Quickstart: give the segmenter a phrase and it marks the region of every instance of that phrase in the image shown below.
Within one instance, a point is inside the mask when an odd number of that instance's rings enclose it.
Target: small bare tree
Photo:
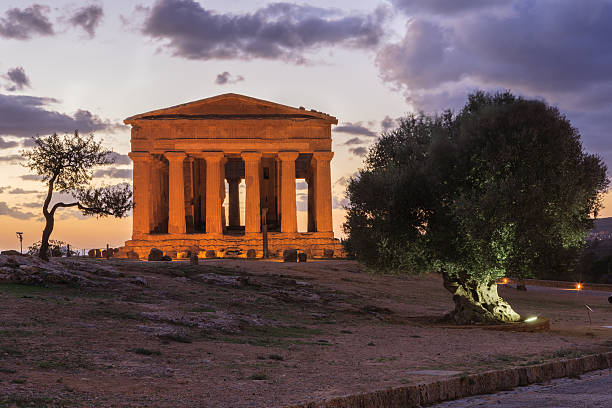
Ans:
[[[127,184],[95,188],[91,186],[94,167],[113,164],[112,151],[104,149],[99,141],[94,140],[93,134],[83,138],[76,130],[74,135],[65,135],[61,137],[56,134],[50,136],[34,138],[35,147],[21,152],[26,160],[25,166],[42,177],[42,181],[47,185],[47,193],[43,206],[43,214],[46,221],[38,254],[41,259],[48,260],[49,239],[53,230],[55,213],[58,208],[76,207],[85,215],[94,215],[99,217],[110,216],[122,219],[132,207],[132,194],[131,187]],[[54,191],[68,194],[75,199],[68,202],[57,202],[51,206]]]

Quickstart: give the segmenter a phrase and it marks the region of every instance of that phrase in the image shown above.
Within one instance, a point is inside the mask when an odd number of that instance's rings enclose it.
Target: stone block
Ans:
[[[207,250],[205,254],[206,258],[216,258],[217,256],[216,251],[214,250]]]
[[[329,259],[333,258],[334,254],[334,250],[332,249],[324,249],[323,252],[323,257],[325,258],[329,258]]]
[[[148,261],[162,261],[163,256],[164,256],[162,251],[160,249],[156,248],[152,248],[149,253],[148,257]]]
[[[286,262],[297,262],[298,260],[298,251],[295,249],[288,249],[283,251],[283,261]]]
[[[298,262],[306,262],[307,260],[307,254],[305,252],[301,252],[297,254],[298,260]]]
[[[256,254],[257,255],[255,250],[253,249],[248,249],[247,252],[247,258],[256,258]]]
[[[132,251],[128,251],[126,254],[127,259],[131,259],[138,260],[139,258],[138,254],[136,252]]]
[[[189,259],[190,259],[190,264],[193,265],[198,265],[199,260],[198,256],[196,252],[191,252]]]

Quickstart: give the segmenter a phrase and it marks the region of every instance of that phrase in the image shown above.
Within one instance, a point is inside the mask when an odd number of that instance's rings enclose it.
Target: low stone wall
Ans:
[[[523,282],[527,285],[550,287],[569,289],[576,289],[577,282],[560,281],[548,280],[528,279],[524,279]],[[586,290],[612,291],[612,284],[583,283],[581,283],[581,289]],[[518,279],[510,278],[505,278],[509,284],[516,284],[520,281]],[[497,282],[500,284],[504,283],[502,278]]]
[[[445,401],[476,395],[508,390],[521,386],[547,381],[558,378],[578,376],[587,372],[612,367],[612,352],[571,359],[566,359],[525,367],[517,367],[446,379],[434,382],[394,388],[355,395],[340,397],[324,401],[293,405],[286,408],[405,408],[425,406]]]

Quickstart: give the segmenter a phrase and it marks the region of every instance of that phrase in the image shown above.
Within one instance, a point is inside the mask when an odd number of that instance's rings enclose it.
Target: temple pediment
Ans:
[[[131,116],[123,121],[127,124],[133,124],[140,121],[185,119],[190,120],[216,120],[283,119],[311,119],[320,120],[330,124],[337,124],[337,118],[318,111],[292,107],[243,95],[229,93],[216,96]]]

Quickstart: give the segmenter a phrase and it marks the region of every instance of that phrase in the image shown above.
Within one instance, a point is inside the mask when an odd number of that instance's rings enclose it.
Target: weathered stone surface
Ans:
[[[307,254],[305,252],[302,252],[298,253],[298,261],[301,262],[306,262],[307,260]]]
[[[190,260],[190,264],[193,265],[198,265],[199,259],[197,253],[195,251],[191,253],[189,258]]]
[[[206,253],[206,258],[216,258],[217,256],[216,251],[214,250],[207,250]]]
[[[151,249],[148,255],[148,261],[162,261],[164,256],[163,251],[157,248],[151,248]]]
[[[57,284],[68,284],[76,286],[93,286],[102,285],[106,282],[113,279],[123,277],[123,274],[110,265],[103,265],[82,261],[78,257],[62,258],[53,258],[49,261],[43,261],[33,256],[12,256],[0,255],[0,282],[7,282],[34,285]]]
[[[283,261],[286,262],[297,262],[298,260],[298,251],[295,249],[287,249],[283,251]]]
[[[323,257],[326,258],[330,258],[330,259],[334,257],[334,250],[332,249],[324,249],[323,252]]]
[[[0,252],[1,255],[9,255],[18,256],[22,255],[19,251],[13,250],[7,250]]]
[[[127,251],[126,256],[128,259],[132,259],[137,260],[139,259],[139,254],[134,251]]]
[[[247,250],[247,258],[256,258],[257,253],[254,249],[251,249]]]

